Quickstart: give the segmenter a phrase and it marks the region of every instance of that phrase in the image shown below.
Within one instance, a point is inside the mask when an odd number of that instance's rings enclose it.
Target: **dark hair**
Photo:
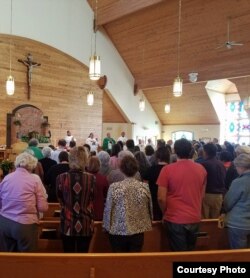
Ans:
[[[210,142],[210,143],[205,144],[203,147],[205,154],[207,157],[212,158],[216,156],[217,148],[215,144]]]
[[[130,156],[126,156],[121,160],[120,169],[127,177],[133,177],[137,172],[139,168],[138,163],[134,157]]]
[[[65,139],[59,139],[58,141],[58,145],[61,146],[65,147],[66,146],[66,142]]]
[[[56,150],[55,146],[53,145],[49,145],[49,146],[52,150]]]
[[[123,149],[123,142],[121,141],[117,141],[117,144],[119,144],[121,148],[122,151]]]
[[[59,158],[59,162],[66,161],[68,162],[70,160],[68,158],[69,156],[67,151],[62,151],[59,153],[58,160]]]
[[[182,159],[182,158],[187,159],[189,158],[191,150],[192,150],[192,145],[187,139],[181,138],[183,139],[176,140],[174,144],[174,149],[177,156]]]
[[[72,148],[76,146],[76,142],[73,140],[69,142],[69,147]]]
[[[151,145],[147,145],[145,148],[145,152],[146,156],[150,156],[154,154],[154,152],[155,152],[153,147]]]
[[[168,144],[165,145],[165,146],[169,151],[170,154],[172,154],[172,147]]]
[[[134,152],[139,152],[140,151],[140,147],[139,146],[135,146],[134,148]]]
[[[89,151],[90,153],[90,149],[91,149],[89,144],[84,144],[83,147],[86,147]]]
[[[222,151],[220,154],[220,160],[224,162],[228,162],[232,160],[232,156],[230,152],[226,151]]]
[[[157,149],[156,154],[156,158],[161,162],[165,162],[169,163],[170,161],[170,154],[169,149],[165,146],[166,147],[161,147]]]
[[[118,154],[121,150],[121,145],[117,143],[113,145],[112,144],[111,156],[115,156],[118,157]]]
[[[135,143],[134,145],[134,140],[132,139],[128,139],[126,142],[126,147],[130,150],[134,151]]]
[[[159,147],[163,147],[167,144],[166,143],[164,139],[158,139],[157,142],[157,150]]]

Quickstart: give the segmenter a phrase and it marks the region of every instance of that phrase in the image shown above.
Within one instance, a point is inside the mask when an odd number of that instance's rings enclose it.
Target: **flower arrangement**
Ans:
[[[5,161],[4,159],[1,163],[0,161],[0,167],[2,170],[4,175],[8,174],[10,171],[14,169],[14,163],[11,161],[7,159]]]

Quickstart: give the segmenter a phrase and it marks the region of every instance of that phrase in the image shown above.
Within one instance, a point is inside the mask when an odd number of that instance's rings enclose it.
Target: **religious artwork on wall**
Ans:
[[[27,68],[27,78],[28,94],[28,100],[30,99],[31,89],[32,80],[32,76],[33,68],[41,66],[41,64],[33,61],[33,57],[32,54],[29,53],[26,60],[18,59],[18,62],[20,62],[24,64]]]
[[[14,109],[11,114],[7,114],[7,126],[8,124],[7,133],[7,145],[10,146],[14,143],[21,141],[28,142],[30,138],[37,138],[40,143],[49,143],[50,141],[51,133],[49,129],[50,125],[48,121],[48,117],[44,116],[43,111],[36,107],[31,105],[22,105]]]

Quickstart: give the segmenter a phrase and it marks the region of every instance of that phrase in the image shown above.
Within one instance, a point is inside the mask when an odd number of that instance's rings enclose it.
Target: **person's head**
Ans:
[[[126,146],[129,150],[133,150],[135,146],[134,141],[133,139],[128,139],[126,142]]]
[[[69,162],[69,155],[67,151],[61,151],[58,156],[59,161],[60,163],[65,162]]]
[[[125,176],[129,177],[133,177],[138,172],[139,168],[138,163],[134,157],[132,156],[125,156],[121,161],[120,165],[120,169],[125,175]]]
[[[51,157],[52,149],[49,147],[45,147],[42,149],[42,153],[44,157],[45,158],[50,158]]]
[[[134,157],[135,157],[139,165],[139,167],[144,167],[146,168],[150,166],[150,165],[146,157],[145,153],[141,151],[138,151],[134,153]]]
[[[213,138],[213,141],[211,141],[215,144],[218,144],[218,139],[217,138]]]
[[[69,142],[69,147],[72,148],[76,146],[76,142],[73,140]]]
[[[28,145],[31,147],[37,147],[39,143],[39,142],[36,138],[32,138],[31,140],[30,138]]]
[[[138,145],[134,147],[134,152],[139,152],[140,151],[140,147]]]
[[[200,147],[197,152],[198,157],[199,157],[203,158],[204,156],[204,152],[203,147]]]
[[[53,145],[49,145],[49,146],[53,151],[56,150],[55,146]]]
[[[157,149],[156,154],[156,159],[160,162],[164,162],[169,163],[170,161],[170,153],[168,148],[166,147],[161,147]]]
[[[91,149],[89,144],[84,144],[83,146],[86,150],[87,148],[87,150],[89,154]]]
[[[220,160],[223,162],[228,162],[232,160],[232,157],[230,152],[226,151],[222,151],[220,154]]]
[[[142,144],[143,143],[142,139],[138,139],[138,144]]]
[[[107,138],[111,138],[111,135],[108,131],[107,136]]]
[[[168,145],[172,146],[173,143],[172,139],[169,139],[167,142]]]
[[[121,149],[122,151],[123,149],[123,142],[121,141],[117,141],[117,144],[119,144]]]
[[[105,166],[109,165],[110,155],[105,151],[100,151],[97,155],[98,159],[100,160],[101,166],[101,167],[105,167]]]
[[[250,147],[248,146],[237,146],[235,150],[236,156],[237,156],[243,153],[250,154]]]
[[[121,151],[121,147],[120,144],[114,144],[113,146],[112,144],[111,156],[115,156],[118,157],[118,153]]]
[[[123,158],[127,156],[134,157],[133,153],[129,152],[131,151],[125,150],[123,150],[119,152],[118,157],[118,164],[120,165],[121,162]]]
[[[24,152],[22,153],[16,157],[15,163],[15,167],[18,168],[24,168],[29,171],[31,172],[36,168],[38,160],[33,156],[27,152]]]
[[[217,149],[216,145],[214,143],[210,142],[208,143],[203,146],[204,152],[205,159],[206,158],[212,158],[216,157]]]
[[[98,157],[96,156],[91,156],[88,163],[88,167],[87,167],[89,172],[92,173],[97,173],[100,169],[100,161]]]
[[[243,153],[239,155],[234,159],[234,164],[239,175],[240,175],[246,171],[250,171],[250,155],[245,153]]]
[[[175,141],[174,146],[174,150],[176,155],[181,159],[188,159],[190,157],[190,153],[192,149],[192,144],[186,139],[182,138]]]
[[[85,168],[87,164],[87,155],[85,150],[84,147],[80,146],[78,147],[72,148],[69,153],[69,167],[72,169],[85,170]]]
[[[154,149],[151,145],[147,145],[145,148],[145,152],[146,156],[152,156],[154,153]]]
[[[67,134],[67,136],[71,136],[71,133],[68,129]]]
[[[125,132],[123,130],[121,133],[122,138],[123,137],[125,137]]]
[[[164,139],[158,139],[157,142],[157,149],[160,147],[164,147],[166,144]]]
[[[148,144],[152,144],[152,140],[150,138],[147,140]]]
[[[93,139],[94,138],[94,134],[92,133],[90,133],[89,136],[89,138]]]
[[[65,148],[66,147],[66,143],[65,139],[59,139],[58,142],[58,146],[62,148]]]

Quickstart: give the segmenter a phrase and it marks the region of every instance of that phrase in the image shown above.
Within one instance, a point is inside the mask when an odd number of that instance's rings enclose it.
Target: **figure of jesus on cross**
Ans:
[[[30,99],[31,86],[32,80],[32,71],[34,67],[42,66],[40,65],[42,64],[35,62],[33,62],[33,58],[31,54],[29,53],[27,57],[27,60],[24,60],[18,59],[18,62],[20,62],[24,64],[27,68],[27,75],[28,91],[28,99]]]

